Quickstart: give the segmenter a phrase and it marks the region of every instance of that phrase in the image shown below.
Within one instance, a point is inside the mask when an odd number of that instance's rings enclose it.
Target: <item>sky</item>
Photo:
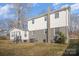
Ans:
[[[72,3],[36,3],[32,4],[32,6],[31,10],[28,14],[29,18],[30,17],[36,16],[43,13],[47,11],[48,6],[50,6],[52,10],[60,9],[61,8],[69,6],[71,7],[71,13],[74,14],[79,14],[79,10],[78,12],[79,8],[79,4],[77,3],[78,4]],[[7,18],[12,19],[16,18],[15,17],[15,15],[13,9],[13,7],[14,9],[13,4],[9,4],[5,3],[7,4],[3,3],[0,3],[0,19],[9,19]]]
[[[28,17],[32,17],[37,16],[43,13],[47,12],[48,6],[50,6],[52,10],[56,10],[61,8],[70,6],[71,8],[71,13],[74,14],[79,14],[79,4],[77,3],[33,3],[31,7],[31,11],[29,12],[28,13]],[[13,19],[14,21],[16,17],[14,9],[14,5],[13,4],[5,3],[0,3],[0,26],[4,24],[3,23],[7,21],[8,20]]]

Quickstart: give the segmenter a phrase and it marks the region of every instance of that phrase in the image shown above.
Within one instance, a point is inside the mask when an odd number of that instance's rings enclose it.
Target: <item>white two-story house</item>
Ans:
[[[48,27],[49,29],[50,28],[49,32],[50,30],[50,35],[51,43],[53,41],[54,37],[58,31],[65,33],[64,34],[67,38],[68,39],[68,33],[69,21],[70,15],[69,17],[70,12],[70,8],[68,7],[64,8],[62,8],[58,10],[52,11],[51,10],[49,14],[49,18],[48,17],[48,13],[40,15],[40,16],[35,17],[31,18],[28,22],[28,26],[29,36],[29,41],[34,42],[47,42],[48,40]],[[67,40],[66,40],[67,43],[69,41]],[[48,23],[49,20],[50,25]],[[50,20],[48,19],[50,18]],[[49,25],[49,27],[48,26]]]

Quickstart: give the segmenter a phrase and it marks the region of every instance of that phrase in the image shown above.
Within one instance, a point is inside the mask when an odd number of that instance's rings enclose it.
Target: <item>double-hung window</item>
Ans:
[[[59,18],[59,12],[56,12],[55,15],[55,19],[58,18]]]

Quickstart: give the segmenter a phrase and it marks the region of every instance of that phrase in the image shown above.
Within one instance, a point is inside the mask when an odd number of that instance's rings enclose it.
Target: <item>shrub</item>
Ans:
[[[55,38],[55,42],[58,43],[65,43],[66,36],[65,36],[63,32],[60,32],[56,35],[58,35],[58,38]]]
[[[4,36],[0,36],[0,40],[6,40],[8,39]]]

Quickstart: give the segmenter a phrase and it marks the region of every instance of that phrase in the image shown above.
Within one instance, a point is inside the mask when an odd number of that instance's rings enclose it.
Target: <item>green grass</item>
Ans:
[[[54,55],[52,56],[56,55],[55,56],[59,55],[63,55],[64,52],[67,47],[67,45],[65,44],[56,44],[50,43],[52,44],[46,43],[20,43],[16,44],[11,42],[8,40],[0,40],[0,55],[7,56],[11,56],[9,55],[16,56],[14,55],[18,56],[22,56],[20,55],[25,56],[50,56]]]

